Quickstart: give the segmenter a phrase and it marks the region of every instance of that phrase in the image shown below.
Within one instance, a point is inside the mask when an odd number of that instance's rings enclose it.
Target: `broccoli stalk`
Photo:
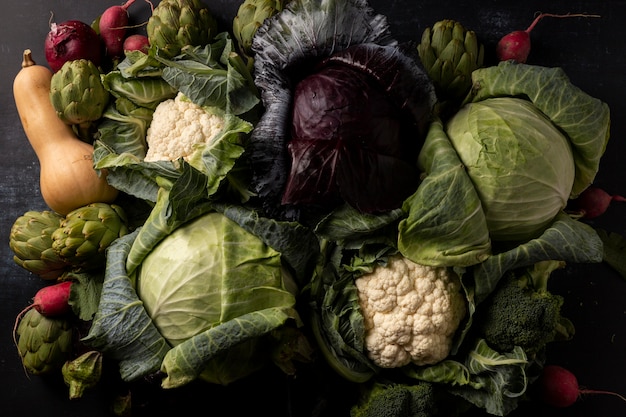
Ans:
[[[493,349],[503,352],[511,351],[515,346],[520,346],[530,358],[538,353],[550,342],[557,340],[566,340],[572,338],[574,331],[573,324],[567,319],[561,316],[561,308],[563,304],[563,297],[551,293],[547,287],[549,278],[554,270],[563,266],[563,262],[553,261],[542,261],[522,272],[512,272],[503,277],[494,291],[486,301],[480,306],[476,321],[479,333]]]

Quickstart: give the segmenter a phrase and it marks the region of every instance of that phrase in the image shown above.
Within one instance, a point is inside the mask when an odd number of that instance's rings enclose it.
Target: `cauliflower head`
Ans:
[[[152,121],[147,131],[146,141],[148,148],[144,161],[149,162],[175,160],[188,157],[194,152],[196,145],[210,142],[222,129],[224,125],[224,121],[222,117],[208,112],[200,106],[192,102],[179,92],[175,98],[162,101],[155,109]]]
[[[466,315],[467,305],[459,277],[450,268],[425,266],[413,262],[401,255],[393,255],[385,266],[378,266],[370,273],[357,278],[355,282],[365,325],[365,347],[371,360],[377,365],[384,368],[400,367],[412,362],[418,365],[427,365],[434,364],[446,358],[450,352],[455,332]]]

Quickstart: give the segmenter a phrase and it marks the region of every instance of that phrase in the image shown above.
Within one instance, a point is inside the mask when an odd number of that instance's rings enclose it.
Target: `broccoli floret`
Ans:
[[[350,414],[351,417],[432,417],[437,416],[437,404],[434,387],[431,383],[419,381],[417,383],[409,385],[392,383],[394,384],[374,383],[368,387],[358,404],[352,407]]]
[[[551,341],[559,339],[569,339],[573,333],[573,326],[570,321],[560,315],[564,298],[547,290],[547,281],[552,271],[562,264],[554,261],[548,261],[536,265],[523,272],[511,272],[503,277],[494,291],[486,301],[481,306],[477,321],[479,331],[490,346],[499,351],[511,351],[515,346],[519,346],[529,355],[537,354]]]

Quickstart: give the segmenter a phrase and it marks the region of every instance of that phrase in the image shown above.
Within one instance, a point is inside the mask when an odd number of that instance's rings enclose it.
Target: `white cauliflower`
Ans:
[[[359,297],[359,302],[365,321],[365,345],[369,358],[380,367],[389,368],[404,366],[412,362],[418,365],[427,365],[436,363],[446,358],[449,354],[455,333],[466,314],[467,305],[458,275],[448,268],[424,266],[413,262],[399,255],[390,258],[387,265],[377,267],[374,271],[355,280]]]
[[[221,130],[224,125],[224,121],[220,116],[212,114],[189,100],[180,92],[175,98],[163,101],[156,108],[153,115],[153,119],[148,129],[146,138],[148,149],[144,161],[149,162],[186,158],[192,154],[196,145],[210,142]]]

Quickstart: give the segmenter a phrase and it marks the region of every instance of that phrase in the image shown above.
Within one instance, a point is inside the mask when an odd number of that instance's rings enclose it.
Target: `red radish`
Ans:
[[[572,405],[583,395],[602,394],[615,396],[626,402],[626,398],[617,393],[609,391],[585,389],[580,388],[576,376],[570,371],[560,366],[554,365],[546,365],[537,383],[540,395],[542,401],[549,405],[560,408],[568,407]]]
[[[134,34],[129,36],[124,40],[123,47],[123,51],[139,51],[147,53],[149,46],[149,40],[147,36],[139,34]]]
[[[91,61],[98,67],[101,63],[102,58],[101,47],[101,41],[94,29],[89,25],[81,21],[75,20],[70,20],[59,24],[53,23],[50,24],[50,30],[45,40],[45,57],[51,70],[54,72],[58,71],[63,65],[67,61],[79,59],[86,59]]]
[[[124,51],[123,45],[129,23],[129,15],[127,10],[136,0],[129,0],[122,5],[111,6],[103,12],[99,20],[99,29],[100,35],[105,45],[107,55],[112,58],[118,58],[122,56]]]
[[[501,38],[496,47],[496,53],[499,60],[502,61],[513,60],[519,63],[525,63],[530,52],[531,46],[530,33],[539,21],[544,17],[564,18],[569,17],[601,17],[597,15],[581,14],[562,14],[540,13],[526,30],[522,30],[514,31]]]
[[[591,186],[584,190],[574,202],[580,213],[583,218],[590,219],[600,216],[605,212],[613,201],[626,202],[626,198],[619,195],[612,195],[598,187]]]
[[[43,316],[52,317],[57,317],[68,313],[72,310],[69,303],[72,281],[68,280],[41,288],[37,292],[33,298],[33,303],[20,312],[16,319],[14,329],[14,339],[17,327],[22,316],[28,311],[33,308]]]

